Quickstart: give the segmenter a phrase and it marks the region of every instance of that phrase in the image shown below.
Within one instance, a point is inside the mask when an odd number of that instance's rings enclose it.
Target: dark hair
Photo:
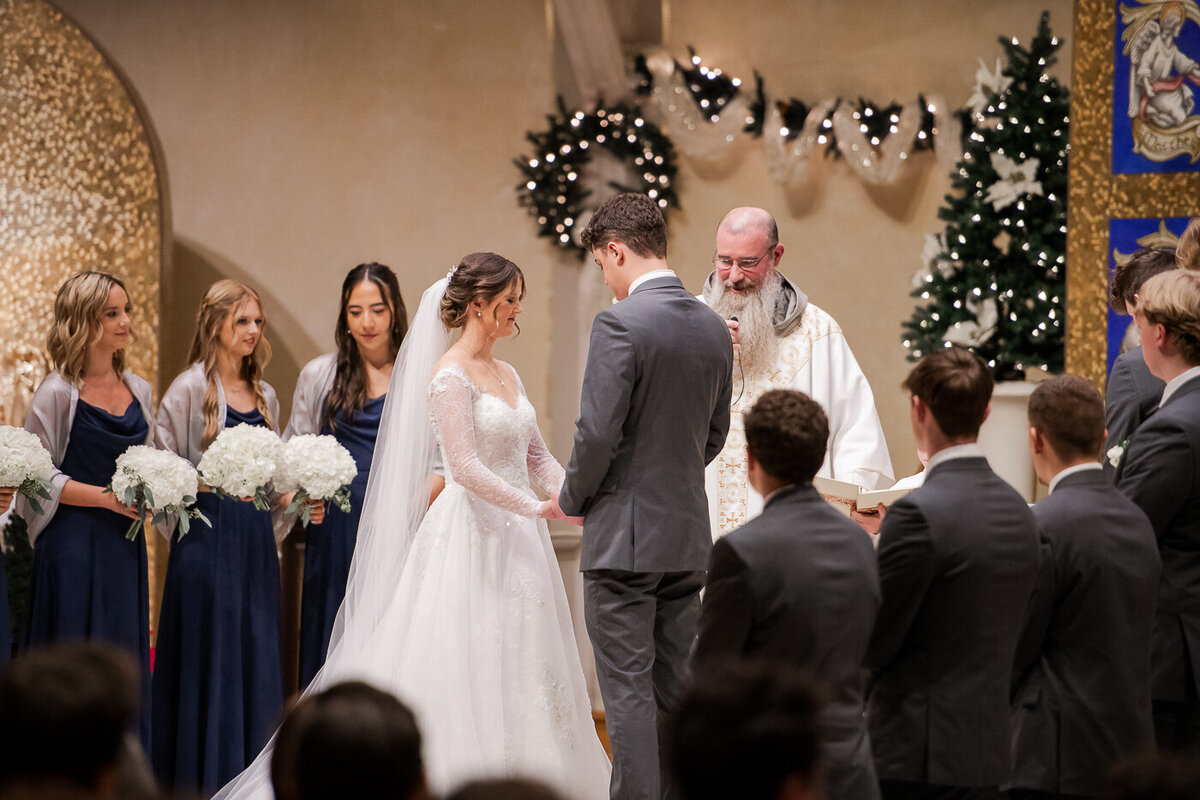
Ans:
[[[278,800],[328,800],[351,797],[361,800],[392,800],[411,797],[424,786],[424,772],[420,753],[421,739],[414,715],[403,703],[393,696],[362,682],[352,681],[338,684],[320,693],[303,698],[294,706],[280,727],[271,761],[271,780]]]
[[[642,258],[665,258],[667,250],[665,223],[658,205],[644,193],[623,193],[608,199],[596,211],[580,235],[580,241],[587,250],[602,248],[612,241],[623,243]]]
[[[82,643],[58,645],[32,650],[11,661],[0,677],[0,787],[16,780],[61,780],[92,790],[105,770],[117,768],[127,732],[137,715],[139,673],[129,655],[109,646]]]
[[[562,800],[561,795],[550,787],[538,781],[525,778],[510,777],[506,778],[484,779],[468,782],[444,798],[444,800]]]
[[[1128,314],[1128,304],[1132,304],[1143,283],[1149,278],[1162,272],[1177,268],[1176,251],[1172,249],[1151,247],[1138,250],[1123,264],[1117,264],[1111,279],[1109,302],[1114,311],[1120,314]]]
[[[985,419],[994,385],[993,377],[980,357],[964,348],[948,347],[923,357],[903,381],[902,388],[919,398],[929,409],[942,432],[953,439],[976,436]]]
[[[1148,752],[1123,759],[1110,771],[1107,791],[1101,796],[1107,800],[1196,800],[1200,795],[1200,765],[1193,758],[1181,754]]]
[[[394,358],[399,349],[408,326],[407,312],[395,273],[385,265],[373,262],[356,266],[347,274],[342,286],[340,309],[335,331],[335,341],[337,349],[337,361],[334,379],[322,417],[322,427],[334,428],[338,412],[344,410],[351,419],[367,402],[368,390],[365,365],[348,325],[348,305],[354,289],[367,281],[375,285],[391,314],[391,326],[389,332],[390,355]]]
[[[1200,217],[1193,217],[1177,243],[1175,252],[1178,267],[1183,269],[1200,270]]]
[[[1083,458],[1099,458],[1105,430],[1105,406],[1100,394],[1088,380],[1069,374],[1054,377],[1038,384],[1030,396],[1028,407],[1028,422],[1044,436],[1060,459]]]
[[[683,697],[671,721],[668,744],[670,764],[685,800],[769,800],[776,797],[785,780],[795,774],[806,780],[815,780],[819,763],[817,718],[820,702],[812,683],[803,675],[783,663],[756,661],[728,661],[717,663],[699,672]]]
[[[450,329],[461,327],[465,324],[470,303],[477,299],[488,302],[515,284],[520,283],[520,298],[525,296],[525,283],[523,273],[515,263],[497,254],[488,252],[478,252],[465,255],[451,273],[440,307],[443,324]]]
[[[825,456],[829,434],[828,419],[818,402],[801,392],[787,389],[777,389],[764,392],[743,419],[747,445],[750,453],[768,474],[777,479],[796,484],[809,483],[820,468]]]

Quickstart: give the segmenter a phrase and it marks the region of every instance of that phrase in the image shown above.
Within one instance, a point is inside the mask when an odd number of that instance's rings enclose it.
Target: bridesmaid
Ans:
[[[297,383],[290,420],[283,438],[304,434],[332,434],[353,455],[359,471],[351,486],[351,512],[344,513],[334,507],[325,508],[322,523],[318,503],[307,534],[301,611],[299,681],[301,689],[307,686],[324,662],[332,627],[344,594],[380,420],[393,363],[407,328],[407,314],[396,276],[389,267],[372,262],[353,268],[343,282],[340,308],[335,335],[337,351],[317,357],[304,367]]]
[[[173,534],[162,600],[153,684],[154,737],[151,757],[158,777],[167,787],[210,794],[237,775],[264,746],[282,708],[283,694],[279,634],[279,567],[270,511],[257,511],[251,503],[201,491],[197,504],[212,526],[193,523],[186,535]],[[274,390],[260,378],[263,367],[270,357],[270,347],[263,333],[265,321],[259,294],[244,284],[225,279],[212,285],[201,302],[187,370],[177,377],[162,399],[157,427],[162,444],[195,464],[223,428],[243,423],[275,428],[279,408]]]
[[[124,369],[124,349],[134,338],[130,319],[131,305],[125,285],[115,276],[89,270],[69,278],[57,292],[47,346],[54,368],[35,393],[25,424],[50,452],[56,468],[50,500],[41,500],[41,515],[20,495],[15,501],[15,512],[26,519],[34,556],[25,644],[32,647],[64,640],[96,639],[121,647],[137,658],[142,672],[140,733],[144,746],[150,742],[150,653],[147,554],[144,533],[131,542],[124,536],[136,514],[103,489],[114,475],[116,458],[132,445],[155,444],[151,388],[145,380]]]

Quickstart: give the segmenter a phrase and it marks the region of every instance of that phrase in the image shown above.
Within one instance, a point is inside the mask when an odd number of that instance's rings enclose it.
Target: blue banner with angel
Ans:
[[[1200,8],[1194,0],[1169,0],[1165,2],[1120,3],[1118,7],[1113,114],[1113,173],[1136,173],[1200,171],[1200,113],[1195,96],[1200,89]]]

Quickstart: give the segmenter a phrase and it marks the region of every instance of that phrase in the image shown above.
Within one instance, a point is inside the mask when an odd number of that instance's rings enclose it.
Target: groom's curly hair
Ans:
[[[763,470],[774,478],[796,484],[810,483],[824,460],[829,434],[828,418],[818,402],[801,392],[787,389],[777,389],[765,392],[744,417],[745,436],[750,454],[759,462]]]
[[[658,205],[644,193],[624,193],[610,198],[599,207],[580,235],[580,241],[588,251],[604,247],[610,242],[619,242],[624,244],[642,258],[665,258],[667,250],[665,222]]]

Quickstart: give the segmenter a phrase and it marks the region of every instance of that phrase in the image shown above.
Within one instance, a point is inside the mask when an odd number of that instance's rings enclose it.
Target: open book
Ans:
[[[913,490],[907,487],[893,489],[869,490],[852,483],[816,476],[813,480],[814,487],[824,499],[846,516],[850,516],[851,510],[872,511],[880,505],[888,508],[898,499]]]

